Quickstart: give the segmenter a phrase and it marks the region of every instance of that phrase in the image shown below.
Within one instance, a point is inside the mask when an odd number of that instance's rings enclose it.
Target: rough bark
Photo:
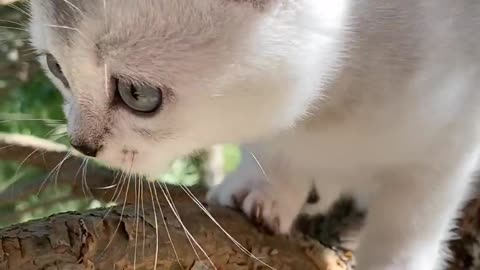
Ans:
[[[241,251],[204,213],[190,204],[178,203],[176,207],[190,233],[202,248],[203,251],[187,238],[183,227],[168,206],[162,204],[164,219],[158,212],[155,220],[153,208],[145,208],[145,214],[135,215],[138,211],[135,206],[128,206],[124,209],[117,207],[107,213],[102,209],[81,213],[67,213],[45,219],[0,230],[0,270],[74,269],[214,269],[210,263],[210,259],[217,269],[269,269],[265,265]],[[327,266],[326,255],[335,258],[331,252],[312,242],[270,236],[260,233],[236,213],[222,209],[214,209],[212,213],[238,242],[264,262],[275,269],[303,269],[308,270],[335,269],[333,265]],[[172,241],[170,242],[166,228],[168,228]],[[179,260],[175,259],[176,250]]]
[[[243,252],[191,199],[183,190],[177,187],[168,187],[159,183],[131,181],[129,192],[122,192],[117,199],[122,205],[107,209],[99,209],[81,213],[66,213],[0,230],[0,270],[73,269],[214,269],[209,260],[211,260],[217,269],[270,269],[265,265]],[[342,255],[304,238],[294,238],[274,237],[261,232],[253,226],[241,214],[225,209],[216,208],[208,210],[237,242],[274,269],[290,269],[321,270],[346,269],[350,257],[347,253]],[[84,196],[79,187],[78,167],[83,163],[82,158],[74,155],[69,159],[65,159],[68,149],[64,146],[36,138],[13,135],[2,135],[0,139],[0,159],[22,162],[49,171],[53,170],[60,162],[64,161],[58,177],[58,184],[63,185],[73,185],[73,196]],[[95,198],[107,202],[113,197],[114,188],[98,188],[111,186],[116,183],[113,171],[92,164],[89,166],[87,180]],[[0,204],[25,197],[37,191],[44,178],[17,185],[0,194]],[[176,208],[177,214],[173,211],[162,192],[170,193]],[[142,185],[144,193],[139,197],[135,191]],[[192,189],[201,198],[203,189]],[[203,251],[196,245],[195,240],[202,247]],[[176,214],[180,217],[185,227],[179,221]],[[131,204],[123,206],[124,201]],[[178,262],[173,247],[178,255]],[[186,236],[191,235],[193,240]]]

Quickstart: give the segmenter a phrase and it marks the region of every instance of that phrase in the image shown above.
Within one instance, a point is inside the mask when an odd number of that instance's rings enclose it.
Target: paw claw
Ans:
[[[273,228],[272,228],[274,233],[276,234],[280,233],[280,219],[279,217],[275,217],[273,221]]]
[[[233,204],[236,208],[241,209],[241,207],[244,201],[248,194],[246,191],[243,191],[232,195],[232,200]]]
[[[260,221],[263,219],[263,204],[258,204],[257,207],[256,218],[259,222]]]
[[[233,195],[232,198],[233,205],[235,208],[239,208],[241,205],[241,203],[237,197],[238,196]]]
[[[225,186],[221,185],[218,189],[211,193],[210,198],[221,205],[235,208],[236,209],[241,209],[246,216],[263,231],[272,234],[288,234],[291,226],[292,226],[301,208],[300,200],[297,206],[297,201],[287,200],[276,196],[283,193],[275,189],[269,184],[264,182],[259,181],[254,185],[228,186],[228,182]]]

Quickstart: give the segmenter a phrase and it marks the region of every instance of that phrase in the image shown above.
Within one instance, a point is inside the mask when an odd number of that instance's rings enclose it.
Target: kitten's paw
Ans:
[[[249,192],[248,186],[254,182],[249,181],[237,180],[239,181],[231,180],[226,180],[217,186],[213,187],[207,194],[207,203],[211,205],[216,205],[228,207],[233,208],[238,208],[238,201],[243,201]]]
[[[239,201],[238,206],[255,222],[259,225],[265,228],[270,232],[276,234],[289,234],[296,218],[298,214],[298,208],[288,203],[287,197],[288,193],[283,193],[283,196],[266,187],[264,186],[250,192],[243,201]],[[283,197],[282,200],[279,196]]]
[[[253,222],[260,225],[272,233],[277,234],[289,234],[298,215],[302,205],[302,200],[298,201],[295,195],[288,191],[287,188],[273,186],[265,181],[248,182],[244,187],[237,186],[234,190],[228,183],[221,184],[209,193],[207,199],[209,203],[241,209]]]

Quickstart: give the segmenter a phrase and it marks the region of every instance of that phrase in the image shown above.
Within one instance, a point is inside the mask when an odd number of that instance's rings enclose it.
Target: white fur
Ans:
[[[147,175],[157,175],[176,157],[216,143],[244,143],[244,160],[240,168],[209,194],[209,201],[232,207],[236,195],[244,212],[264,221],[267,225],[281,233],[288,233],[301,210],[313,184],[321,195],[320,209],[302,209],[307,212],[324,211],[341,193],[351,193],[370,211],[358,252],[359,270],[433,270],[442,260],[439,254],[452,220],[467,195],[478,154],[480,102],[478,61],[480,57],[475,15],[480,5],[470,1],[429,0],[420,2],[405,0],[384,1],[272,0],[262,9],[253,8],[248,2],[211,0],[137,0],[134,5],[128,0],[119,0],[103,13],[100,1],[84,7],[82,17],[68,43],[63,35],[49,25],[49,10],[42,0],[33,0],[32,40],[39,50],[53,53],[64,69],[72,89],[62,89],[68,104],[67,113],[72,138],[98,137],[104,147],[97,158],[109,165]],[[127,110],[109,110],[109,90],[104,88],[111,73],[156,85],[167,85],[173,90],[162,111],[153,118],[137,117]],[[152,137],[140,136],[132,127],[152,130]],[[110,131],[107,135],[102,133],[107,124]],[[126,155],[136,152],[135,158]]]

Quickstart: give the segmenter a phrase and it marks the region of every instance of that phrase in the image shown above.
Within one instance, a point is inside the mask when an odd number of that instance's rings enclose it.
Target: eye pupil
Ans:
[[[64,84],[64,86],[68,88],[69,86],[68,80],[67,79],[64,74],[60,65],[53,55],[51,54],[47,54],[46,57],[47,66],[51,73]]]
[[[123,80],[123,79],[114,78],[114,85],[115,89],[123,104],[125,105],[130,109],[136,112],[148,113],[152,113],[159,109],[162,105],[163,99],[163,94],[161,89],[156,87],[149,86],[142,84],[137,84]]]
[[[137,100],[139,99],[139,95],[137,90],[133,84],[132,84],[130,89],[132,97],[133,97]]]

